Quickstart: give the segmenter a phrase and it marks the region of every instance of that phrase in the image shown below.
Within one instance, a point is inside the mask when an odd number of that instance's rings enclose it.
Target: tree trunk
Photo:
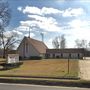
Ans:
[[[4,46],[3,53],[3,58],[5,58],[5,48]]]

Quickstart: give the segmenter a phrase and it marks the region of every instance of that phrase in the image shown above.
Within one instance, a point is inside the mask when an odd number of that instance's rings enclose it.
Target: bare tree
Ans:
[[[66,40],[64,35],[61,35],[61,36],[60,40],[61,38],[60,44],[60,48],[63,49],[66,47]]]
[[[90,40],[88,43],[88,47],[90,48]]]
[[[52,43],[55,49],[59,49],[59,41],[58,37],[54,37],[56,38],[52,41]]]
[[[3,58],[5,58],[5,56],[8,51],[9,50],[10,50],[14,49],[16,44],[21,40],[18,39],[18,35],[16,33],[12,32],[11,33],[9,36],[4,35],[6,34],[2,35],[5,37],[2,37],[2,46],[0,47],[3,47]]]
[[[83,48],[87,48],[87,40],[81,40],[82,49]]]
[[[11,16],[11,10],[10,10],[8,2],[5,2],[5,0],[0,0],[0,44],[1,46],[4,42],[3,41],[5,29],[5,26],[6,28],[9,24]],[[2,42],[1,43],[1,41],[2,41]]]
[[[5,2],[5,0],[0,0],[0,27],[3,27],[3,28],[9,25],[10,20],[11,16],[11,12],[10,14],[11,11],[9,7],[9,6],[8,2]],[[1,29],[2,28],[0,28],[0,29]]]
[[[81,48],[81,43],[79,39],[76,39],[75,42],[75,47],[77,48]]]
[[[0,0],[0,46],[3,50],[3,57],[5,57],[5,51],[11,47],[15,41],[14,38],[15,36],[14,35],[8,36],[10,37],[5,36],[4,32],[5,34],[6,30],[5,32],[5,26],[6,28],[9,24],[11,16],[11,11],[9,7],[9,3],[4,0]]]
[[[77,39],[78,40],[75,40],[76,47],[79,48],[87,48],[88,47],[87,40],[83,40],[85,39],[81,40]]]
[[[52,42],[52,43],[54,47],[54,48],[59,49],[59,48],[64,49],[66,46],[66,40],[64,35],[59,36],[55,37],[55,38]]]

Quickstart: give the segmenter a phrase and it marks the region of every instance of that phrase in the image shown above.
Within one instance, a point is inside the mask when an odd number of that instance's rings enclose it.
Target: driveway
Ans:
[[[90,80],[90,60],[79,60],[79,66],[80,70],[79,74],[80,78],[86,80]]]

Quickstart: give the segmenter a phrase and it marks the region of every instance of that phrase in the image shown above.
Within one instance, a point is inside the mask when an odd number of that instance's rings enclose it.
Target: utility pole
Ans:
[[[69,54],[68,59],[68,75],[70,72],[70,62],[71,54]]]
[[[30,35],[31,31],[30,30],[31,26],[30,26],[25,23],[26,24],[22,24],[22,26],[24,26],[28,27],[28,29],[26,28],[29,32],[28,31],[29,35],[28,37],[30,38]]]
[[[30,39],[30,27],[28,25],[29,29],[29,36],[28,36]]]
[[[70,63],[70,59],[68,57],[68,75],[70,71],[69,69],[71,69],[69,67]]]

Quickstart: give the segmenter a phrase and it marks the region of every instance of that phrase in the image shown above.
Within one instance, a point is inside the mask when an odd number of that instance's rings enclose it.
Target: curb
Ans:
[[[80,80],[80,78],[78,77],[72,77],[74,76],[70,77],[46,77],[42,76],[44,77],[40,76],[22,76],[18,75],[20,76],[12,75],[0,75],[0,77],[6,77],[10,78],[8,77],[17,78],[36,78],[49,79],[59,79],[63,80],[61,79],[70,80]]]
[[[62,86],[73,87],[77,87],[90,88],[90,81],[74,80],[60,80],[56,79],[58,80],[50,79],[52,80],[48,79],[44,79],[38,80],[40,79],[36,80],[32,78],[31,79],[27,79],[23,78],[21,79],[17,78],[19,79],[15,78],[9,79],[11,78],[7,79],[9,78],[0,78],[0,83],[10,83],[23,84],[29,84],[42,85],[56,86]]]

